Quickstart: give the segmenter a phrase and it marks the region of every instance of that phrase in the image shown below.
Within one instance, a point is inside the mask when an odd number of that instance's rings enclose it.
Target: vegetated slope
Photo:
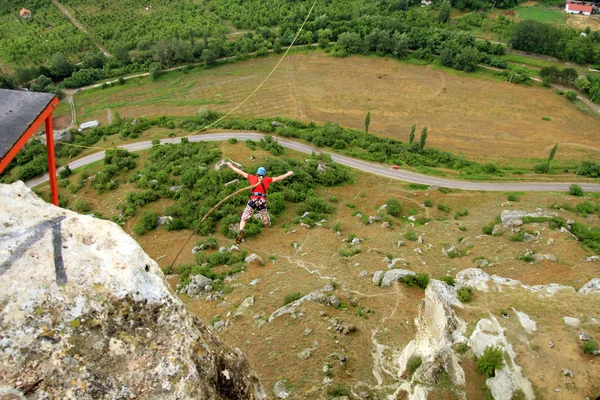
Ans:
[[[373,284],[374,273],[408,270],[438,279],[477,266],[484,272],[518,280],[530,286],[554,283],[580,288],[597,275],[598,264],[590,247],[575,240],[568,231],[557,231],[552,218],[522,219],[523,225],[492,222],[504,211],[555,212],[563,220],[600,230],[599,213],[600,203],[597,198],[582,199],[562,194],[477,194],[443,190],[426,191],[426,187],[406,185],[352,171],[352,183],[329,187],[315,186],[309,190],[323,200],[316,203],[329,214],[302,208],[305,202],[288,203],[272,226],[242,244],[239,252],[231,248],[233,240],[217,232],[211,237],[199,236],[185,247],[178,263],[189,267],[179,267],[169,279],[174,287],[193,278],[193,273],[202,273],[214,280],[208,292],[203,285],[194,297],[181,296],[190,308],[246,353],[269,392],[279,379],[286,379],[293,396],[325,397],[348,392],[382,395],[409,389],[412,373],[422,376],[416,361],[399,379],[398,355],[418,332],[413,320],[419,316],[423,291],[414,280],[382,287]],[[597,342],[600,331],[592,318],[599,319],[597,297],[583,297],[568,289],[549,297],[544,289],[535,293],[511,281],[500,291],[490,282],[487,291],[472,281],[471,301],[457,313],[465,324],[464,337],[472,338],[481,319],[497,320],[515,353],[514,358],[536,394],[550,395],[555,388],[577,397],[594,395],[595,370],[581,347],[578,331],[586,331]],[[181,160],[194,166],[192,172],[178,171],[176,166],[151,172],[158,159],[142,152],[136,169],[149,162],[141,177],[134,170],[111,177],[120,185],[98,195],[91,177],[74,197],[63,191],[60,196],[76,207],[87,201],[89,209],[111,217],[129,205],[130,200],[149,190],[161,194],[171,191],[169,186],[202,170],[191,152]],[[190,232],[160,228],[137,238],[163,268],[168,267]],[[248,166],[281,162],[265,148],[223,142],[219,157],[209,155],[217,149],[205,147],[202,156],[231,158]],[[468,347],[455,350],[466,376],[465,390],[469,398],[482,398],[485,379],[477,370]],[[140,223],[145,210],[167,217],[174,201],[167,194],[161,200],[137,206],[135,214],[123,227],[127,232]],[[453,386],[442,372],[431,385],[439,396],[450,395]],[[218,190],[229,177],[204,170],[203,177],[214,177],[212,186],[203,190]],[[526,313],[537,324],[535,332],[521,324],[518,312]],[[313,301],[302,301],[274,314],[284,303],[310,293]],[[241,252],[259,254],[264,262],[243,263]],[[482,229],[491,222],[499,225],[493,235],[485,235]],[[226,206],[229,214],[238,219],[243,197],[237,207]],[[564,324],[564,316],[579,318],[579,328]],[[563,367],[574,373],[572,377],[563,382]],[[81,178],[78,174],[68,179],[74,187]],[[296,184],[291,177],[282,193]],[[285,158],[296,158],[295,153],[285,150]],[[192,255],[195,245],[206,248]],[[84,176],[98,170],[98,166],[90,168]],[[317,168],[310,160],[305,168]],[[185,153],[194,147],[180,146]],[[547,371],[542,379],[536,371]],[[278,205],[275,191],[272,206]],[[129,176],[137,183],[125,183]],[[429,365],[423,353],[422,365]],[[551,338],[555,348],[546,346]]]
[[[76,27],[70,21],[50,0],[36,0],[32,2],[22,3],[6,1],[0,1],[0,24],[2,28],[0,34],[0,58],[4,63],[16,65],[35,63],[39,64],[50,60],[55,53],[62,53],[71,56],[80,56],[94,48],[88,37]],[[20,9],[24,6],[32,12],[32,18],[23,20],[19,15]]]

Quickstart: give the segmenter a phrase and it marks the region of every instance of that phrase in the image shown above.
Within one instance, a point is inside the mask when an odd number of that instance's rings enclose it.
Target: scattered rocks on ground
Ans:
[[[600,262],[600,256],[591,256],[586,258],[586,262]]]
[[[454,244],[448,244],[442,248],[442,251],[443,255],[450,258],[455,256],[458,255],[458,250]]]
[[[564,323],[570,326],[575,327],[579,327],[581,323],[581,320],[577,318],[565,316],[563,319]]]
[[[416,273],[412,271],[408,270],[400,269],[394,269],[386,271],[378,271],[374,273],[373,279],[373,283],[382,287],[386,287],[390,286],[393,282],[397,282],[402,278],[406,276],[412,275],[416,275]]]
[[[362,241],[362,240],[356,237],[352,239],[351,244],[354,245],[360,244]]]
[[[207,292],[206,287],[211,285],[213,281],[210,279],[202,275],[193,275],[190,280],[187,286],[183,289],[183,293],[191,297],[197,297]]]
[[[562,370],[562,374],[565,376],[567,376],[573,378],[573,374],[570,370],[565,368],[565,369]]]
[[[257,278],[257,279],[252,280],[249,284],[253,286],[256,286],[259,282],[260,284],[260,279]]]
[[[173,220],[172,216],[162,216],[158,218],[158,225],[162,225],[171,223]]]
[[[328,356],[328,358],[330,358],[337,359],[343,366],[347,361],[348,360],[347,356],[339,352],[335,352]]]
[[[504,229],[502,225],[498,224],[494,226],[492,230],[492,236],[499,236],[503,234],[504,233]]]
[[[536,237],[533,235],[529,233],[525,233],[523,237],[523,240],[525,243],[533,241]]]
[[[252,296],[245,299],[244,300],[237,309],[234,315],[234,317],[239,317],[243,315],[247,308],[254,304],[254,296]]]
[[[553,348],[554,346],[554,344],[552,340],[551,340],[547,343],[547,347],[549,348]]]
[[[371,248],[369,247],[367,251],[367,253],[375,253],[379,254],[380,252],[381,251],[377,248]]]
[[[521,220],[521,225],[523,217],[547,217],[551,218],[552,217],[557,216],[557,214],[553,212],[546,212],[540,211],[529,213],[524,211],[512,210],[504,210],[501,214],[501,219],[502,223],[506,226],[510,226],[510,223],[515,220]]]
[[[417,248],[413,249],[413,252],[417,254],[422,255],[423,253],[421,249],[420,248]]]
[[[383,222],[381,226],[383,227],[381,228],[389,228],[392,226],[386,221],[384,222]]]
[[[584,294],[596,294],[596,295],[600,294],[600,278],[594,278],[584,285],[579,291],[579,293]]]
[[[340,319],[332,319],[331,321],[331,325],[328,329],[339,333],[343,335],[347,335],[353,332],[356,332],[357,328],[354,324],[346,320]]]
[[[396,258],[394,259],[389,261],[387,268],[390,269],[394,268],[399,264],[400,264],[404,267],[407,267],[408,265],[408,261],[402,258]]]
[[[399,248],[405,245],[405,241],[398,241],[396,246],[398,247],[396,248]]]
[[[369,216],[367,220],[366,225],[369,225],[375,223],[373,222],[378,222],[382,220],[382,217],[378,216]]]
[[[264,265],[264,262],[261,257],[254,253],[253,253],[246,257],[245,262],[251,264],[249,263],[257,262],[262,265]]]
[[[222,246],[219,248],[219,252],[222,253],[224,253],[228,251],[227,247],[226,246]]]
[[[590,335],[588,333],[584,332],[579,332],[579,339],[582,341],[589,341],[590,339]]]
[[[364,277],[369,275],[369,272],[365,270],[364,270],[360,272],[359,275],[360,277]]]
[[[546,260],[554,262],[558,261],[557,260],[555,257],[555,256],[548,254],[533,254],[533,261],[536,262],[540,262]]]
[[[487,268],[490,264],[490,262],[486,259],[479,259],[474,262],[477,264],[477,268],[483,269]]]
[[[177,185],[169,187],[169,190],[172,192],[177,193],[181,188],[181,186],[178,186]]]
[[[422,236],[420,235],[419,235],[417,240],[417,244],[420,245],[422,245],[424,241]]]
[[[387,207],[387,204],[384,204],[378,208],[377,212],[379,213],[385,211]]]
[[[311,328],[306,328],[304,331],[304,335],[305,337],[310,335],[313,331]]]
[[[228,248],[228,250],[229,252],[238,251],[240,250],[238,246],[237,245],[233,245]]]
[[[290,393],[287,388],[284,380],[280,380],[275,383],[275,384],[273,388],[273,393],[277,399],[285,399],[289,397]]]

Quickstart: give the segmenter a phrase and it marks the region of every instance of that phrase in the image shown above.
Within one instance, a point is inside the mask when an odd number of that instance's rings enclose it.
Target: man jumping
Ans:
[[[263,167],[259,167],[255,175],[251,175],[232,165],[232,163],[228,161],[227,166],[237,173],[245,178],[247,178],[252,186],[259,184],[252,190],[250,198],[242,215],[240,223],[240,231],[236,238],[236,243],[240,244],[244,236],[244,229],[247,222],[251,217],[254,211],[258,210],[262,222],[264,226],[270,225],[270,216],[269,216],[266,204],[266,195],[268,188],[271,183],[280,181],[294,174],[294,171],[289,171],[285,174],[274,178],[266,177],[266,169]]]

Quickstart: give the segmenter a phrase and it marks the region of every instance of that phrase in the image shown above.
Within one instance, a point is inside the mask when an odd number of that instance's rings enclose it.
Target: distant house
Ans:
[[[588,5],[578,2],[567,2],[565,8],[566,13],[572,14],[576,14],[591,15],[594,10],[593,6],[592,5]]]
[[[27,19],[31,18],[32,14],[30,10],[23,8],[22,8],[19,13],[21,18],[26,19]]]
[[[85,129],[94,128],[99,126],[99,122],[96,120],[92,121],[90,121],[82,123],[80,126],[79,132]]]

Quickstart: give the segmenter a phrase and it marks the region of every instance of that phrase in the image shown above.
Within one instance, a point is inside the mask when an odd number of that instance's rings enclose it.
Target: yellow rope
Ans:
[[[271,71],[252,93],[251,93],[240,103],[230,111],[223,116],[212,123],[206,126],[202,129],[192,133],[186,137],[196,134],[209,129],[213,126],[227,117],[234,112],[249,100],[266,82],[270,78],[280,65],[288,54],[290,50],[299,36],[304,27],[316,4],[317,0],[315,0],[312,5],[305,19],[293,40],[279,61]]]
[[[275,66],[259,85],[240,103],[235,107],[223,116],[212,123],[197,131],[191,133],[183,137],[188,137],[207,130],[229,116],[243,105],[255,94],[259,91],[266,82],[274,73],[286,57],[302,31],[310,16],[316,4],[317,0],[314,1],[307,15],[293,40],[281,58]],[[67,146],[103,150],[110,150],[115,149],[118,147],[107,148],[92,146],[77,145],[75,144],[58,141],[54,142]]]

